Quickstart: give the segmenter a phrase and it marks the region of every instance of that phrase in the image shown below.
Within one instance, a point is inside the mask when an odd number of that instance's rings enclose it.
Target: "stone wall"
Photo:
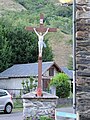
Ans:
[[[80,114],[80,120],[90,120],[90,0],[76,0],[76,67],[77,71],[76,69],[77,90],[77,108]]]
[[[57,102],[57,99],[58,97],[54,95],[44,92],[43,91],[43,96],[39,97],[37,97],[35,96],[35,92],[33,92],[23,95],[23,120],[27,120],[28,118],[32,120],[37,120],[41,117],[39,116],[46,116],[52,118],[55,116],[55,110]]]

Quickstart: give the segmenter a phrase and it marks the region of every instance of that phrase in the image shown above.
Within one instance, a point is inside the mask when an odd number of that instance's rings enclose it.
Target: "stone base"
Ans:
[[[31,120],[34,119],[34,120],[38,120],[40,117],[41,116],[53,117],[55,114],[55,110],[57,102],[57,99],[58,97],[54,95],[44,92],[43,91],[43,96],[39,97],[36,97],[35,94],[37,92],[31,92],[22,96],[23,98],[23,116],[24,120],[27,120],[27,118],[31,118]]]

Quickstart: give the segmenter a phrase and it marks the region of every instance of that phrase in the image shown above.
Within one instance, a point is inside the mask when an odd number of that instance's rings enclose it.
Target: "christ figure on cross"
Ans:
[[[36,28],[32,28],[34,29],[34,31],[38,37],[39,40],[38,41],[39,54],[39,57],[42,57],[42,51],[43,47],[46,47],[46,45],[43,40],[44,40],[44,36],[48,33],[49,28],[48,27],[46,31],[43,35],[41,32],[39,34],[36,30]]]
[[[41,84],[42,80],[42,51],[43,47],[47,47],[46,46],[44,42],[44,36],[49,32],[56,32],[57,30],[57,28],[45,28],[43,24],[44,18],[43,14],[40,14],[40,27],[36,28],[30,27],[26,27],[26,30],[33,31],[35,32],[38,37],[38,46],[39,50],[38,63],[38,85],[36,95],[38,96],[42,96],[42,84],[41,86],[42,82]]]

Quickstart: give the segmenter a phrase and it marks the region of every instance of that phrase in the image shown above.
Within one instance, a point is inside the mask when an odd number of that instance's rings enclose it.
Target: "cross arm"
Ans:
[[[57,28],[49,28],[49,31],[47,32],[57,32]]]
[[[34,31],[33,27],[25,27],[26,30],[30,31]]]
[[[40,32],[46,32],[47,30],[47,28],[41,27],[35,29],[37,30],[35,31]],[[49,28],[48,32],[57,32],[57,28]],[[34,31],[33,27],[26,27],[25,29],[29,31]]]
[[[39,32],[46,32],[47,30],[47,28],[41,27],[35,29]],[[57,28],[49,28],[48,32],[57,32]]]

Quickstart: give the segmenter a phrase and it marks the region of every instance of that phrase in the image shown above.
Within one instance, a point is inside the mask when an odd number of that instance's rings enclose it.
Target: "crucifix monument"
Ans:
[[[26,27],[25,29],[30,31],[34,31],[38,37],[38,47],[39,51],[38,60],[38,85],[37,89],[36,96],[42,96],[43,95],[42,90],[41,84],[42,80],[42,53],[43,47],[46,47],[46,44],[44,42],[44,36],[49,32],[55,32],[58,30],[55,28],[45,28],[43,24],[44,22],[44,15],[42,14],[40,14],[40,27],[34,27],[36,28],[30,27]]]

